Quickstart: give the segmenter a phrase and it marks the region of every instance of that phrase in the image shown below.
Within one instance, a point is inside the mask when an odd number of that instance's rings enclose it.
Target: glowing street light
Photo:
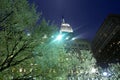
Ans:
[[[70,39],[69,38],[69,37],[70,36],[66,37],[66,40]]]
[[[71,26],[69,25],[71,24],[65,23],[65,21],[63,17],[63,22],[62,20],[60,31],[58,35],[54,37],[53,35],[52,38],[55,38],[55,42],[57,40],[58,41],[65,40],[69,40],[70,38],[71,37],[67,35],[73,33],[73,30]]]
[[[63,36],[62,34],[59,34],[56,39],[57,40],[61,40]]]
[[[103,72],[103,76],[108,76],[108,73],[107,72]]]
[[[77,38],[72,38],[72,41],[76,39]]]

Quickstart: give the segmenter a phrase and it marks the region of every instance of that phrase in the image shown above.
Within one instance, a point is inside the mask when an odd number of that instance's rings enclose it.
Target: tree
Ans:
[[[65,80],[68,78],[72,78],[72,80],[80,80],[91,79],[104,78],[98,70],[98,68],[95,63],[96,63],[96,61],[93,57],[90,51],[85,50],[81,50],[73,53],[69,52],[67,52],[64,48],[65,43],[61,41],[61,42],[56,41],[55,37],[51,37],[51,36],[59,34],[58,29],[55,25],[49,23],[44,19],[38,24],[37,22],[39,18],[40,14],[36,12],[35,6],[33,5],[29,5],[27,1],[25,0],[2,0],[0,4],[0,55],[0,79],[3,80],[34,80],[32,79],[41,80]],[[109,68],[113,72],[114,70],[114,74],[108,79],[118,79],[120,73],[116,71],[119,70],[119,64],[115,65],[111,64]]]
[[[75,53],[73,54],[72,52],[72,56],[73,55],[77,57],[78,60],[79,58],[79,62],[76,66],[75,64],[74,66],[70,73],[69,72],[69,76],[70,80],[85,80],[89,79],[96,78],[98,73],[98,68],[97,67],[95,58],[93,57],[91,52],[87,50],[80,50],[80,53],[73,52]]]
[[[119,80],[120,74],[119,70],[120,72],[120,64],[118,63],[116,64],[111,64],[109,65],[109,69],[111,73],[109,74],[111,74],[110,77],[111,75],[110,79],[113,80]]]
[[[46,43],[48,42],[41,44],[43,45],[40,45],[37,47],[35,52],[37,53],[35,54],[40,54],[43,56],[36,56],[35,60],[36,60],[37,67],[40,67],[35,69],[40,69],[35,71],[39,71],[38,73],[41,75],[37,78],[41,78],[41,80],[56,80],[56,79],[58,80],[62,78],[62,80],[65,80],[67,78],[67,74],[69,70],[70,68],[71,70],[72,65],[70,64],[74,61],[70,60],[67,59],[71,59],[72,56],[71,56],[67,54],[66,53],[63,46],[62,47],[62,43],[60,43],[60,44],[55,41],[56,42],[52,41],[50,42]]]
[[[12,74],[16,74],[12,72],[16,71],[17,73],[17,68],[20,68],[17,66],[19,66],[23,65],[22,61],[23,62],[27,64],[30,64],[25,61],[30,59],[31,62],[35,61],[32,59],[31,58],[33,57],[32,51],[35,44],[33,44],[34,42],[32,35],[26,35],[29,33],[25,30],[29,30],[29,32],[32,32],[33,26],[35,26],[37,21],[39,17],[39,14],[37,14],[35,9],[34,5],[30,7],[27,1],[25,0],[3,0],[5,1],[0,1],[0,16],[1,14],[0,23],[0,29],[1,27],[0,34],[0,67],[0,77],[2,77],[4,79],[9,79],[10,76],[6,77],[7,75]],[[13,67],[14,66],[16,67]]]
[[[51,42],[51,36],[56,33],[56,29],[58,28],[54,27],[54,25],[51,25],[45,21],[45,19],[42,20],[40,26],[39,24],[37,25],[36,23],[39,17],[39,14],[37,13],[36,12],[34,5],[30,6],[26,0],[3,0],[5,1],[0,1],[1,2],[0,5],[1,6],[0,9],[1,10],[0,15],[0,29],[1,27],[0,34],[0,62],[0,79],[10,80],[8,79],[19,80],[32,79],[36,78],[40,79],[52,79],[50,80],[57,79],[66,78],[66,74],[68,73],[68,70],[71,66],[71,62],[67,59],[71,56],[68,56],[65,52],[63,48],[63,45],[57,44],[55,43],[57,42]]]

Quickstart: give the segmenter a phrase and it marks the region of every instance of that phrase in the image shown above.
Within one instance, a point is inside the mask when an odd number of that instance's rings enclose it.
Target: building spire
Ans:
[[[71,24],[65,23],[64,17],[62,15],[62,21],[61,25],[60,32],[69,32],[67,33],[72,32],[73,32],[73,30],[71,26],[69,25]]]
[[[64,16],[62,16],[62,23],[65,23]]]

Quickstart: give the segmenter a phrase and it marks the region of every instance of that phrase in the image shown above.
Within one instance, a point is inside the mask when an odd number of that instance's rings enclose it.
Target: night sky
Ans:
[[[30,3],[35,3],[36,7],[37,5],[37,10],[38,12],[42,12],[42,18],[43,16],[46,20],[50,20],[50,21],[55,23],[56,25],[60,27],[62,20],[62,16],[64,16],[66,22],[70,24],[71,25],[73,29],[75,34],[76,34],[76,37],[83,38],[87,39],[91,41],[94,37],[101,24],[102,24],[105,18],[110,14],[120,14],[120,0],[29,0]]]

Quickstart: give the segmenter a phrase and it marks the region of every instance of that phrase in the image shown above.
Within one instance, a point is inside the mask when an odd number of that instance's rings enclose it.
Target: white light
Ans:
[[[36,80],[35,76],[33,79],[34,80]]]
[[[67,23],[63,23],[62,22],[60,31],[63,32],[73,32],[73,30],[71,26]]]
[[[51,38],[54,38],[54,36],[51,36]]]
[[[60,80],[62,80],[62,77],[60,77]]]
[[[20,67],[19,72],[22,72],[22,68],[21,69]]]
[[[69,28],[70,24],[66,23],[62,23],[61,26],[68,26]]]
[[[60,34],[59,34],[56,39],[59,40],[61,40],[63,36]]]
[[[67,61],[70,59],[66,58]]]
[[[46,33],[43,37],[45,40],[47,37]]]
[[[107,76],[109,74],[107,72],[103,72],[103,76]]]
[[[72,40],[75,40],[77,38],[72,38]]]
[[[70,39],[68,38],[70,37],[66,37],[66,40]]]
[[[27,36],[30,36],[32,34],[28,33],[27,32]]]
[[[24,72],[26,72],[26,69],[24,69]]]
[[[91,70],[91,73],[95,73],[96,71],[95,67],[94,69],[93,67]]]

